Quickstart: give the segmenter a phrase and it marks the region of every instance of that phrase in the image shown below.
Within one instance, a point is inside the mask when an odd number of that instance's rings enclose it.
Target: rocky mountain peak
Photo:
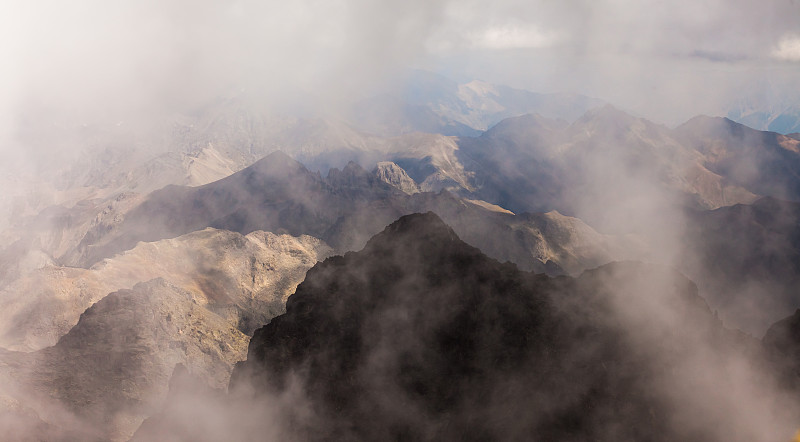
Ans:
[[[703,137],[718,136],[720,135],[741,137],[747,132],[751,132],[756,133],[757,131],[751,129],[726,117],[718,117],[703,115],[699,115],[692,118],[675,129],[678,136],[691,141],[691,137]]]
[[[413,247],[420,245],[432,250],[438,247],[446,249],[452,248],[457,245],[475,249],[460,240],[456,233],[437,215],[431,211],[424,213],[416,213],[400,217],[399,219],[388,226],[381,232],[368,241],[365,249],[374,249],[388,246],[393,247]]]
[[[373,172],[378,178],[380,180],[400,190],[409,195],[420,192],[419,186],[417,184],[406,172],[406,171],[395,163],[390,161],[384,161],[382,162],[378,162],[374,171]]]
[[[306,170],[305,166],[295,160],[283,151],[277,150],[257,161],[242,171],[258,172],[264,174],[275,174],[280,172],[285,173],[290,171],[295,172],[303,170]]]
[[[376,181],[375,177],[367,172],[364,168],[354,161],[349,161],[341,170],[337,168],[331,168],[328,173],[326,180],[330,185],[336,188],[345,187],[368,187]]]
[[[777,351],[784,355],[792,358],[794,363],[797,364],[800,357],[800,309],[797,309],[794,314],[772,325],[767,331],[762,341],[766,347]]]
[[[572,125],[599,135],[606,135],[624,133],[637,126],[647,126],[652,127],[654,124],[644,119],[633,116],[609,104],[604,105],[604,106],[589,110],[579,119]]]
[[[538,114],[526,114],[524,115],[507,118],[499,122],[484,133],[483,137],[500,137],[518,134],[532,135],[563,128],[567,125],[565,122],[546,118]]]

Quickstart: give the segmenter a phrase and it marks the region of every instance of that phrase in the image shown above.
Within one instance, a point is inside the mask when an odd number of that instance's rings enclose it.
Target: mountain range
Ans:
[[[476,81],[461,84],[417,70],[389,93],[357,100],[338,115],[309,112],[280,114],[242,94],[211,102],[189,113],[161,116],[160,123],[60,124],[28,127],[20,136],[35,144],[52,144],[55,152],[31,170],[21,166],[0,179],[10,190],[0,198],[5,210],[0,221],[0,432],[20,440],[185,440],[433,439],[664,440],[789,440],[797,421],[796,309],[800,304],[798,137],[753,129],[725,118],[699,116],[673,129],[626,113],[597,99],[565,94],[539,94]]]

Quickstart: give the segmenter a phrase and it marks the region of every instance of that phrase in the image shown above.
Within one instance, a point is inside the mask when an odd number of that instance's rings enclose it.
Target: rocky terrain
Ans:
[[[320,240],[256,231],[246,236],[226,231],[207,229],[174,239],[139,244],[136,248],[87,270],[70,268],[45,268],[24,282],[37,288],[15,288],[19,291],[39,294],[35,299],[19,299],[3,310],[8,319],[3,322],[6,347],[37,351],[28,353],[4,352],[0,355],[0,373],[14,379],[15,391],[5,392],[15,404],[29,408],[40,419],[31,424],[44,434],[53,426],[60,433],[90,431],[79,438],[127,440],[143,419],[163,406],[174,365],[181,363],[206,386],[225,388],[234,363],[245,358],[248,339],[253,330],[284,310],[285,300],[304,276],[307,269],[331,252]],[[48,409],[59,409],[66,418],[53,419]]]
[[[55,345],[32,353],[3,353],[0,366],[4,374],[15,379],[23,394],[16,399],[34,410],[46,421],[67,431],[86,431],[92,439],[127,440],[143,419],[159,407],[166,396],[169,379],[175,364],[182,363],[209,384],[218,387],[226,384],[234,363],[244,357],[248,338],[229,321],[196,301],[190,293],[159,278],[108,295],[84,312],[78,324]],[[57,407],[70,413],[67,422],[51,421],[47,413],[48,407]]]

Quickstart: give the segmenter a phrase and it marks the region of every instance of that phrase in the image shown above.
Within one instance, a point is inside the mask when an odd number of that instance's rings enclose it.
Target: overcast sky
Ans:
[[[316,96],[329,104],[376,86],[405,67],[429,68],[462,80],[475,78],[537,91],[567,91],[593,95],[659,122],[676,124],[698,113],[722,113],[728,104],[747,94],[769,105],[797,95],[796,80],[800,78],[800,4],[799,0],[617,1],[416,0],[399,2],[357,0],[227,1],[194,0],[126,1],[116,0],[36,1],[5,1],[0,8],[0,56],[4,61],[0,76],[0,130],[8,134],[22,115],[44,115],[90,121],[122,115],[151,115],[188,108],[213,97],[242,91],[275,103],[291,102],[299,91]]]

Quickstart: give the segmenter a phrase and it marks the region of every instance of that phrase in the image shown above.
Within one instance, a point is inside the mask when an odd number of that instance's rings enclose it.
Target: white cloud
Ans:
[[[772,51],[772,56],[775,58],[786,61],[800,61],[800,35],[786,35],[781,41],[776,49]]]
[[[495,49],[534,48],[540,48],[549,47],[556,43],[558,39],[557,34],[550,32],[545,32],[535,27],[529,26],[524,27],[513,25],[489,27],[483,32],[472,36],[471,40],[474,46],[482,48]]]

